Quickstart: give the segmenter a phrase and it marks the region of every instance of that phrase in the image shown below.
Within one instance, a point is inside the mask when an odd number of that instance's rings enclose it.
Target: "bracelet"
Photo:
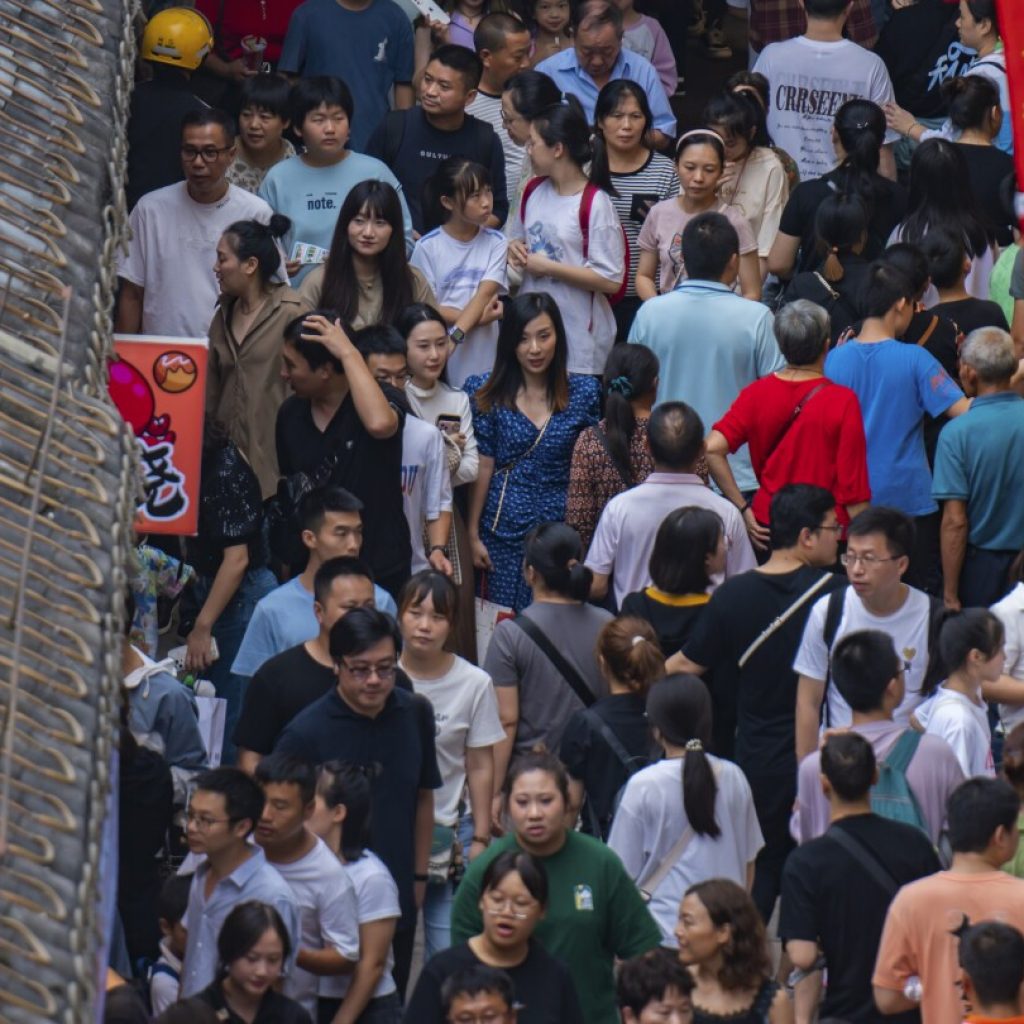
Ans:
[[[743,515],[746,511],[751,509],[751,503],[747,502],[741,507],[739,509],[740,514]]]
[[[491,837],[489,836],[484,837],[476,835],[472,835],[472,843],[480,843],[486,847],[490,845],[491,841]]]
[[[428,553],[428,557],[435,551],[441,551],[447,559],[448,555],[448,550],[446,545],[439,544],[435,544],[430,547]]]
[[[416,872],[413,877],[415,883],[427,882],[429,877],[426,873],[421,874]]]

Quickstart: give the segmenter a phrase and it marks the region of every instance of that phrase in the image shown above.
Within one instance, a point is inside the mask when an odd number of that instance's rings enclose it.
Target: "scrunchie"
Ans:
[[[629,399],[634,394],[633,386],[630,381],[626,376],[618,376],[608,383],[608,391],[621,394],[624,398]]]
[[[685,743],[685,750],[689,752],[703,752],[703,745],[700,739],[692,738]]]

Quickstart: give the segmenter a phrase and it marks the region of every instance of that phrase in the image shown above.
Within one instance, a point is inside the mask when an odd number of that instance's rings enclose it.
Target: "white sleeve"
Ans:
[[[497,232],[492,232],[490,236],[491,244],[486,266],[481,279],[498,283],[500,293],[507,291],[507,250],[508,240]]]
[[[154,971],[151,976],[149,984],[149,991],[151,1008],[153,1015],[159,1015],[179,999],[179,981],[169,974],[161,971]]]
[[[492,746],[504,738],[505,732],[500,719],[496,695],[492,681],[487,676],[486,685],[477,684],[473,702],[473,707],[465,746],[475,748]]]
[[[361,881],[358,894],[358,921],[360,925],[382,920],[401,917],[401,911],[397,886],[387,869],[383,867],[369,874]]]
[[[824,682],[828,675],[829,652],[823,635],[829,597],[825,596],[816,601],[808,617],[800,644],[793,665],[793,671],[800,675]]]
[[[873,69],[869,86],[870,99],[884,109],[886,104],[895,102],[894,90],[889,73],[883,61],[876,56],[875,59],[876,63]],[[900,134],[891,129],[887,129],[884,139],[884,144],[892,144],[899,141]]]
[[[434,427],[429,449],[426,453],[424,469],[423,494],[424,519],[429,522],[436,520],[442,512],[451,511],[452,505],[451,479],[448,471],[444,440],[439,429]]]
[[[132,211],[129,218],[131,234],[127,254],[119,253],[117,263],[117,275],[134,284],[144,287],[146,283],[146,228],[145,207],[141,201]]]
[[[643,841],[644,825],[642,820],[634,811],[631,790],[635,791],[632,779],[627,782],[620,805],[614,816],[607,844],[610,849],[617,854],[630,878],[635,882],[640,878],[645,862],[644,839]]]
[[[343,868],[336,876],[333,872],[328,882],[318,894],[319,902],[320,937],[325,949],[333,948],[348,961],[355,962],[359,959],[359,908],[354,888]]]
[[[618,546],[620,528],[617,502],[606,505],[602,511],[588,551],[585,563],[592,571],[606,575],[610,574],[615,564],[615,553]]]
[[[757,563],[750,540],[741,515],[734,509],[730,509],[724,517],[726,534],[729,538],[730,546],[726,556],[726,567],[725,576],[728,578],[756,568]]]
[[[745,852],[744,858],[746,863],[752,862],[765,844],[763,833],[760,827],[755,808],[750,784],[741,770],[737,770],[738,777],[737,781],[742,803],[743,836]]]
[[[603,192],[599,192],[594,198],[590,211],[588,252],[585,267],[610,280],[618,281],[622,279],[625,256],[624,242],[621,223],[609,196]]]
[[[457,486],[475,481],[479,471],[479,453],[474,431],[471,411],[468,396],[463,392],[458,392],[460,400],[460,430],[466,439],[461,460],[452,480],[453,486]]]
[[[434,262],[423,239],[418,239],[409,260],[409,264],[419,270],[423,275],[439,303],[443,302],[438,291],[438,284],[434,272]]]

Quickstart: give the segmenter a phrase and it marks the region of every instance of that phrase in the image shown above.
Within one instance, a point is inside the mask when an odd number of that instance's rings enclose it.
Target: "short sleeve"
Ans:
[[[891,79],[884,63],[880,58],[876,58],[875,64],[869,85],[869,98],[884,110],[886,105],[895,102],[894,90]],[[884,144],[894,144],[900,140],[899,134],[891,129],[887,129],[884,139]]]
[[[497,624],[488,647],[483,667],[484,671],[490,676],[495,687],[519,687],[520,683],[519,671],[516,662],[514,638],[516,633],[522,634],[522,629],[507,620]]]
[[[496,132],[491,130],[491,148],[489,169],[493,187],[493,205],[492,212],[501,225],[507,220],[509,210],[508,192],[505,177],[505,159],[501,141]]]
[[[472,748],[490,747],[505,738],[505,731],[501,723],[496,696],[493,685],[488,678],[486,685],[478,686],[473,705],[472,715],[465,746]]]
[[[432,258],[429,241],[422,238],[416,242],[409,260],[410,266],[420,271],[427,283],[436,295],[438,290],[438,282],[435,272],[435,262]]]
[[[343,874],[342,879],[349,884],[342,886],[334,885],[331,889],[329,897],[320,901],[319,912],[321,936],[325,948],[331,947],[338,951],[347,961],[354,962],[359,959],[358,905],[354,889],[347,876]]]
[[[729,635],[727,624],[729,616],[722,616],[720,611],[723,601],[719,596],[728,592],[719,587],[712,595],[702,614],[698,618],[693,632],[684,645],[682,653],[696,664],[712,670],[721,663],[726,654]]]
[[[446,1020],[441,997],[443,978],[437,965],[428,961],[420,973],[415,986],[404,1009],[403,1021],[438,1022]]]
[[[795,238],[801,238],[803,229],[803,218],[801,214],[801,201],[804,193],[798,184],[786,201],[779,224],[779,232]]]
[[[780,913],[778,932],[783,941],[790,940],[817,941],[821,935],[815,911],[817,896],[814,886],[816,876],[810,865],[805,863],[799,852],[794,852],[788,857],[783,871]]]
[[[928,353],[915,348],[918,358],[916,369],[916,382],[919,398],[923,409],[930,415],[937,418],[945,413],[951,406],[964,397],[963,392],[952,380],[935,358]]]
[[[491,244],[487,262],[481,279],[498,283],[500,291],[505,291],[507,285],[507,240],[504,235],[495,234],[490,236]]]
[[[465,383],[465,389],[469,395],[472,414],[473,426],[479,454],[492,458],[496,457],[498,441],[498,410],[492,406],[491,410],[485,413],[479,411],[475,399],[475,392],[483,385],[485,377],[470,377]]]
[[[658,239],[657,235],[658,223],[658,208],[661,204],[657,204],[648,211],[637,237],[637,244],[639,251],[657,254],[658,250]]]
[[[127,255],[118,255],[117,275],[138,286],[144,286],[146,282],[146,218],[145,213],[147,204],[140,202],[134,208],[129,216],[130,236]]]
[[[756,370],[758,377],[763,377],[785,366],[785,360],[779,348],[774,332],[774,318],[767,308],[762,307],[763,313],[755,329],[755,350]]]
[[[728,218],[736,230],[739,241],[739,251],[742,256],[752,252],[757,252],[758,248],[757,240],[747,218],[737,209],[733,207],[728,207]]]
[[[397,886],[387,869],[382,867],[380,871],[374,871],[363,879],[357,891],[359,924],[366,924],[381,920],[396,919],[402,916]]]
[[[935,457],[932,491],[932,497],[938,500],[949,499],[965,500],[971,495],[960,430],[944,429],[939,434]],[[950,428],[957,424],[953,423]]]
[[[407,84],[412,82],[414,50],[414,37],[411,25],[403,12],[399,18],[395,18],[396,30],[392,31],[389,36],[391,67],[395,82],[399,84]]]
[[[257,477],[236,448],[229,444],[216,457],[212,469],[203,475],[200,513],[201,533],[209,542],[229,545],[247,542],[259,531],[262,523],[262,495]]]
[[[722,417],[712,428],[724,436],[728,444],[730,453],[733,453],[748,441],[753,423],[757,421],[758,415],[756,404],[751,393],[752,384],[742,390]]]
[[[847,505],[870,500],[871,493],[867,461],[866,439],[860,405],[855,394],[851,394],[839,426],[838,444],[836,451],[836,474],[833,492],[838,504]]]
[[[636,788],[631,778],[626,784],[619,806],[615,812],[607,842],[608,847],[616,854],[629,877],[635,881],[639,879],[645,860],[644,840],[645,826],[637,806]]]
[[[273,621],[258,602],[247,626],[231,669],[232,673],[242,676],[254,676],[261,667],[272,657],[279,652],[274,643]]]
[[[590,215],[588,252],[585,266],[606,279],[618,281],[622,279],[625,254],[625,242],[620,222],[610,198],[602,191],[595,196]]]
[[[921,968],[913,940],[915,930],[908,918],[905,907],[907,890],[905,889],[896,895],[887,912],[878,951],[872,982],[875,986],[889,990],[902,991],[910,976],[920,976]]]
[[[618,510],[618,504],[613,500],[602,510],[586,559],[586,566],[595,572],[607,575],[611,573],[615,563],[615,557],[621,532],[621,517]]]
[[[829,653],[823,634],[830,596],[826,596],[818,600],[814,605],[808,617],[800,644],[793,665],[793,671],[801,675],[824,682],[827,678]]]
[[[764,205],[757,237],[758,250],[759,256],[767,258],[778,232],[783,209],[788,195],[788,179],[781,160],[774,155],[765,185]]]

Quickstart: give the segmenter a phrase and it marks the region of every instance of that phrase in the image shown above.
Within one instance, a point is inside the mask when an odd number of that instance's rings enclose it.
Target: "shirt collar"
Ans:
[[[677,284],[672,291],[715,291],[724,293],[733,294],[732,288],[721,282],[706,280],[685,279]]]
[[[1007,390],[973,398],[971,404],[971,408],[975,408],[979,405],[1004,403],[1018,401],[1022,397],[1014,391]]]
[[[684,485],[682,484],[705,486],[703,481],[697,474],[691,473],[663,472],[656,471],[649,474],[641,486],[649,484],[660,485]]]
[[[629,67],[626,55],[626,49],[623,45],[610,74],[609,81],[617,79],[628,78]],[[580,64],[574,46],[567,49],[572,55],[570,67],[575,74],[588,82],[596,88],[596,83],[590,74]]]
[[[227,881],[241,891],[255,874],[266,862],[262,848],[248,841],[247,848],[250,854],[247,860],[238,866],[229,876],[220,880],[218,885]],[[210,868],[209,860],[205,860],[196,870],[197,875],[209,873]]]

